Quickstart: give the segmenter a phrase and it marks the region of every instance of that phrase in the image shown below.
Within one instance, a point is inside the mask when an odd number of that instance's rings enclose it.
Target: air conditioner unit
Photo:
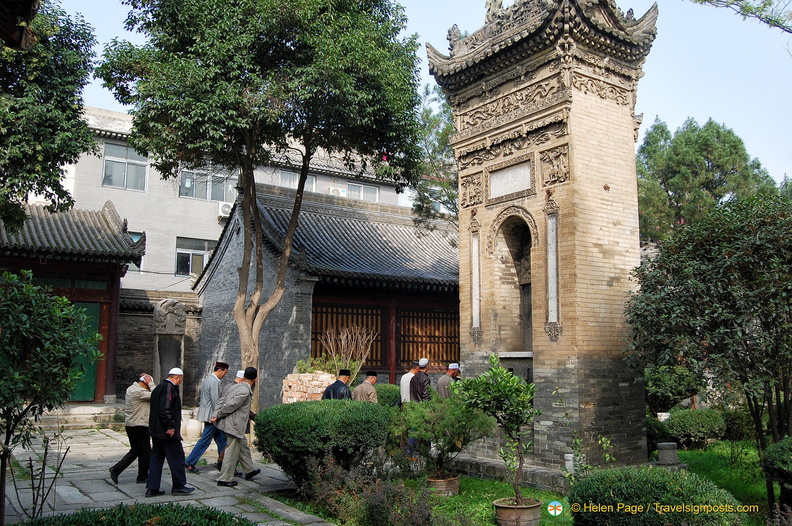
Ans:
[[[225,202],[219,202],[218,205],[218,218],[229,218],[230,214],[233,207],[233,203]]]
[[[347,189],[338,187],[329,187],[328,190],[330,194],[330,195],[337,196],[346,197],[347,195]]]

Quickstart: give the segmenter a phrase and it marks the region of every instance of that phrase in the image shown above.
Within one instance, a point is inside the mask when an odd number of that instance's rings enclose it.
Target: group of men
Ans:
[[[322,396],[322,400],[334,399],[347,400],[362,400],[377,403],[378,399],[377,393],[374,386],[377,382],[377,371],[366,371],[366,377],[354,390],[350,391],[348,385],[351,379],[351,371],[348,369],[341,369],[335,382],[329,385],[324,391]]]
[[[202,434],[189,456],[185,458],[181,434],[181,400],[178,387],[182,382],[184,374],[180,368],[173,368],[159,385],[155,385],[151,376],[144,373],[126,390],[125,426],[131,449],[121,460],[109,469],[111,479],[117,484],[119,475],[137,458],[138,462],[137,483],[146,483],[146,497],[154,497],[166,493],[160,488],[164,461],[168,462],[172,479],[172,494],[179,495],[192,493],[195,488],[187,486],[186,472],[199,473],[196,463],[214,439],[218,450],[218,460],[214,465],[220,472],[216,485],[230,487],[239,484],[231,479],[235,474],[251,481],[262,470],[254,468],[252,457],[245,435],[249,428],[249,421],[254,416],[250,410],[257,373],[256,367],[249,367],[238,372],[234,383],[223,387],[220,382],[227,374],[230,365],[217,361],[213,371],[205,380],[201,388],[199,406],[196,418],[205,424]],[[244,471],[235,471],[238,462]]]

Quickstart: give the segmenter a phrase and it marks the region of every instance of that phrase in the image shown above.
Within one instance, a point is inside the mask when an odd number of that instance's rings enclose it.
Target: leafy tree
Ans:
[[[3,380],[0,384],[0,434],[3,438],[0,460],[0,523],[4,523],[7,469],[11,452],[16,445],[28,446],[36,429],[36,422],[43,413],[61,406],[68,401],[82,373],[79,363],[80,359],[96,360],[99,356],[97,334],[89,334],[86,329],[86,316],[83,310],[76,307],[63,297],[52,296],[49,289],[35,285],[30,271],[22,271],[19,276],[5,272],[0,279],[0,368],[3,372]]]
[[[415,216],[414,221],[417,226],[428,231],[437,229],[438,220],[446,221],[452,225],[455,233],[458,225],[458,177],[457,164],[450,142],[450,136],[455,132],[451,108],[439,86],[425,85],[423,91],[420,118],[421,131],[420,136],[420,145],[422,152],[422,158],[420,166],[422,177],[414,187],[416,193],[413,209]],[[452,244],[456,244],[456,239],[452,239]]]
[[[777,28],[788,33],[792,33],[792,11],[789,0],[692,0],[696,3],[731,9],[736,13],[744,18],[752,18],[766,24],[771,27]]]
[[[684,366],[662,366],[654,368],[647,369],[644,374],[646,382],[647,404],[652,416],[657,417],[657,412],[666,412],[680,402],[699,393],[705,386],[705,381],[703,377],[696,375]]]
[[[9,231],[17,231],[26,218],[24,207],[29,193],[41,195],[51,203],[49,209],[54,212],[68,210],[73,204],[73,199],[62,184],[63,166],[77,161],[81,153],[95,150],[96,146],[92,135],[82,117],[83,107],[81,93],[92,70],[94,37],[90,26],[81,18],[70,18],[56,3],[45,1],[31,25],[39,42],[28,51],[17,51],[4,47],[0,48],[0,170],[0,217]]]
[[[776,193],[775,183],[757,159],[750,159],[743,142],[732,130],[710,119],[703,127],[690,118],[672,135],[664,121],[656,120],[647,132],[637,154],[637,168],[639,187],[640,232],[642,241],[657,241],[666,238],[676,226],[697,221],[717,205],[733,200],[760,193]]]
[[[683,365],[701,378],[706,373],[720,390],[741,389],[744,393],[761,449],[792,434],[792,330],[792,310],[789,299],[792,295],[792,201],[779,196],[747,198],[715,209],[695,223],[680,229],[660,246],[657,256],[639,267],[635,272],[640,288],[627,302],[626,316],[633,329],[626,356],[628,363],[640,370],[650,367]],[[782,502],[787,503],[791,494],[782,490]],[[772,505],[773,493],[769,485],[768,498]],[[762,419],[769,421],[769,431]]]
[[[219,0],[124,0],[132,8],[126,26],[149,37],[144,46],[116,40],[108,46],[98,73],[120,102],[132,105],[133,125],[129,141],[139,152],[149,152],[153,165],[166,178],[178,176],[179,170],[211,165],[239,172],[244,248],[233,315],[239,331],[243,365],[258,365],[260,328],[284,294],[287,268],[311,160],[319,149],[342,156],[350,167],[360,171],[372,166],[378,175],[404,185],[413,179],[419,152],[417,141],[417,45],[415,37],[400,38],[406,20],[401,6],[390,0],[241,0],[231,3]],[[276,282],[265,290],[262,228],[255,193],[254,168],[288,152],[298,155],[300,175],[292,214],[282,246]]]

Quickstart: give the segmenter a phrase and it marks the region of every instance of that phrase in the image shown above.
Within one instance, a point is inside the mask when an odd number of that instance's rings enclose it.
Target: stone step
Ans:
[[[115,425],[124,425],[124,404],[68,404],[64,407],[47,413],[42,416],[39,422],[43,429],[47,430],[72,429],[103,428],[109,428]]]

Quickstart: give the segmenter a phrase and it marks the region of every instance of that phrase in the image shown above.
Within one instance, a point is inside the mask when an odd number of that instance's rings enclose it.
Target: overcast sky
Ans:
[[[644,67],[645,76],[639,83],[636,113],[644,113],[642,132],[658,118],[666,122],[672,131],[680,127],[687,117],[693,117],[702,125],[709,117],[731,128],[745,141],[749,155],[758,158],[777,182],[787,174],[792,177],[792,42],[792,36],[754,21],[744,20],[728,10],[698,5],[686,0],[659,0],[658,34]],[[419,35],[420,43],[428,42],[442,52],[447,52],[447,30],[456,23],[462,32],[473,32],[484,24],[485,0],[401,0],[409,20],[408,31]],[[69,14],[80,12],[95,29],[99,43],[98,53],[114,36],[140,42],[140,36],[126,32],[122,26],[129,8],[119,0],[62,0],[62,6]],[[96,81],[83,92],[86,105],[120,111],[125,109]],[[651,0],[617,0],[618,5],[624,12],[632,8],[637,19],[653,5]],[[421,49],[423,83],[432,82],[426,63],[426,53]],[[504,6],[510,5],[512,0],[503,0]]]

